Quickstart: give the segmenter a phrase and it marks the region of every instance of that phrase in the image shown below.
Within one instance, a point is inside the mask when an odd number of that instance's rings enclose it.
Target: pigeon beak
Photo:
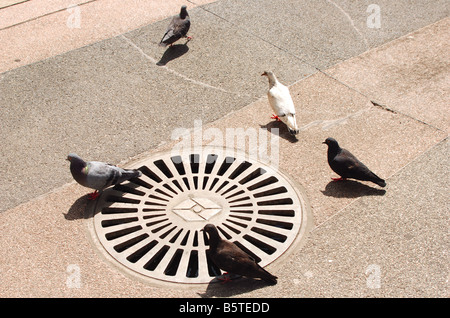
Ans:
[[[267,73],[265,72],[260,75],[262,76],[267,76]]]

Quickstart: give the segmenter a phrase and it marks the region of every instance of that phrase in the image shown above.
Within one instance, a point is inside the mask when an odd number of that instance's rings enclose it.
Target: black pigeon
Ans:
[[[350,178],[365,181],[369,181],[373,182],[382,187],[385,187],[386,185],[385,181],[376,175],[371,171],[351,153],[348,150],[341,148],[336,140],[330,137],[323,142],[323,143],[328,145],[328,150],[327,154],[328,160],[329,165],[334,172],[341,176],[340,178],[333,178],[334,181],[344,180]]]
[[[190,27],[190,18],[185,5],[182,5],[181,9],[179,14],[173,17],[168,27],[166,32],[160,42],[159,45],[164,47],[168,45],[172,46],[172,44],[180,39],[186,37],[189,41],[192,37],[187,37],[187,33]]]
[[[216,266],[230,274],[234,274],[252,278],[260,278],[271,285],[275,285],[277,282],[277,277],[268,272],[256,263],[254,259],[233,243],[220,238],[217,228],[211,224],[207,224],[203,229],[209,236],[209,256]]]
[[[102,162],[94,161],[86,162],[76,154],[72,153],[68,155],[67,160],[70,161],[70,170],[73,177],[77,182],[83,186],[96,190],[95,192],[90,194],[88,198],[92,200],[96,199],[99,195],[98,190],[102,190],[112,185],[115,185],[135,177],[139,177],[143,174],[141,171],[132,169],[126,170],[113,165]]]

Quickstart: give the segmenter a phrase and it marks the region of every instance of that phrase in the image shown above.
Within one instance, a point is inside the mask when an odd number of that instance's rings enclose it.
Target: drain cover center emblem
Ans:
[[[93,241],[109,260],[119,265],[124,271],[159,284],[177,283],[196,284],[215,282],[222,271],[211,262],[208,254],[209,244],[208,236],[200,230],[208,223],[216,225],[222,238],[232,241],[251,256],[263,267],[281,258],[305,237],[310,223],[309,209],[300,188],[282,172],[274,168],[235,150],[209,148],[206,153],[193,153],[186,156],[177,155],[169,152],[152,156],[128,167],[140,169],[142,176],[107,189],[87,209]]]
[[[174,207],[172,211],[186,221],[208,221],[212,217],[217,214],[221,212],[222,207],[214,202],[207,198],[196,198],[192,197],[194,198],[189,198]]]

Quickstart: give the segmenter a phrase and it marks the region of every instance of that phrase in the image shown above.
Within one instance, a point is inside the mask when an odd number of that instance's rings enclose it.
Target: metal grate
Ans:
[[[298,189],[279,171],[250,158],[246,154],[223,150],[215,152],[210,150],[205,154],[190,154],[184,157],[168,153],[147,159],[133,166],[144,173],[141,177],[105,190],[98,199],[91,212],[95,238],[114,260],[127,268],[144,276],[160,281],[182,283],[209,283],[222,273],[210,260],[207,253],[208,245],[207,234],[199,231],[208,223],[215,223],[221,236],[234,242],[257,260],[261,266],[266,266],[278,258],[305,235],[307,217],[305,202]]]

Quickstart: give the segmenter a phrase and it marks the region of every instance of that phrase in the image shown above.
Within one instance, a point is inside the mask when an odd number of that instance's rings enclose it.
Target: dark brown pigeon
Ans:
[[[159,45],[164,47],[168,45],[172,46],[173,43],[184,37],[185,37],[189,40],[192,38],[187,36],[187,32],[189,31],[190,25],[190,18],[185,5],[182,5],[181,9],[179,14],[173,17],[168,27],[166,32],[160,42]]]
[[[67,158],[70,163],[70,170],[73,177],[77,182],[83,186],[93,189],[95,189],[95,192],[90,194],[88,198],[91,200],[95,200],[99,195],[98,190],[102,190],[112,185],[118,184],[122,182],[142,175],[141,171],[132,169],[126,170],[110,164],[96,161],[92,161],[86,162],[76,154],[70,153]]]
[[[371,171],[351,153],[348,150],[341,148],[336,140],[330,137],[323,142],[323,143],[328,145],[328,150],[327,154],[328,160],[329,165],[334,172],[341,176],[340,178],[331,178],[335,181],[346,180],[344,179],[350,178],[365,181],[369,181],[373,182],[382,187],[385,187],[386,185],[385,181],[376,175]]]
[[[211,224],[207,224],[203,229],[209,236],[209,256],[216,266],[228,273],[225,274],[234,274],[252,278],[260,278],[271,285],[275,285],[277,282],[277,277],[268,272],[256,263],[254,259],[233,243],[222,239],[219,235],[217,228]]]

